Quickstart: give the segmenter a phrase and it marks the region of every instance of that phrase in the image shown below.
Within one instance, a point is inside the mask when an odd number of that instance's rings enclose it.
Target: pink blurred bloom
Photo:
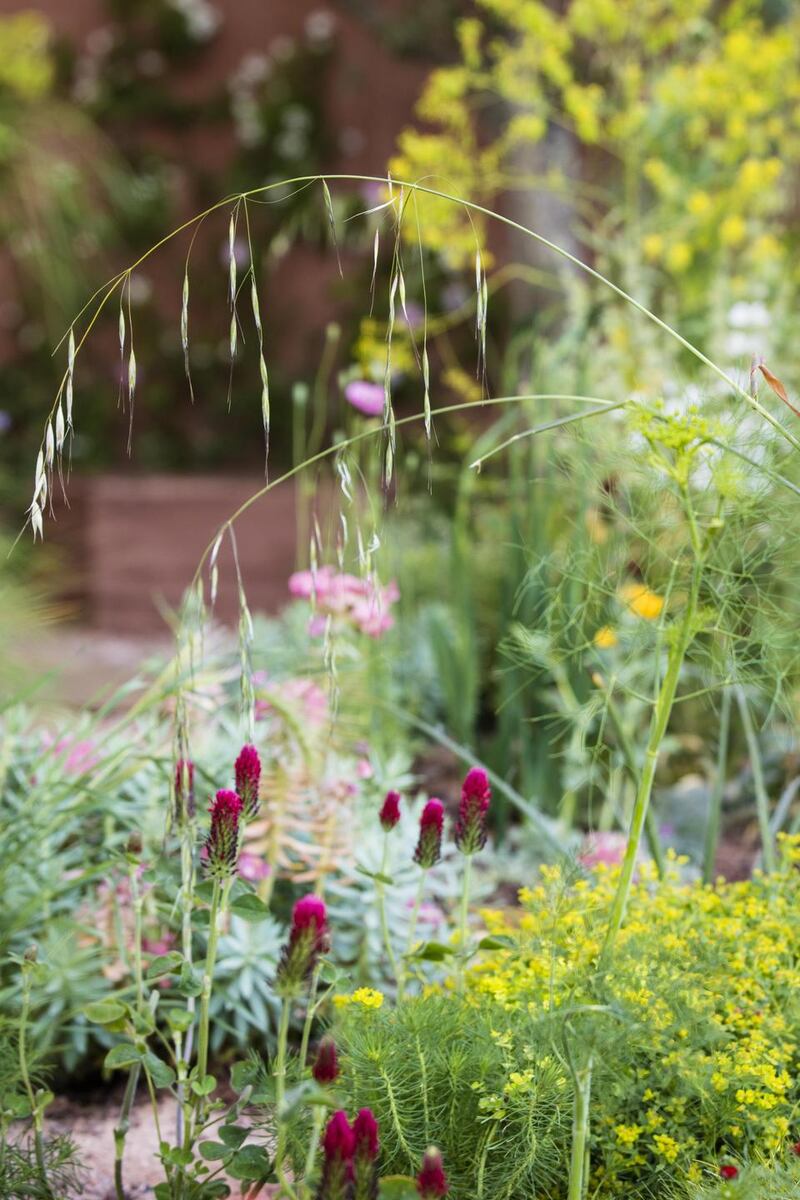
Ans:
[[[394,580],[382,587],[374,577],[360,578],[348,573],[336,573],[331,566],[322,566],[314,572],[304,571],[293,573],[288,584],[290,594],[298,598],[311,599],[316,606],[308,628],[313,637],[323,634],[329,617],[337,617],[347,620],[367,636],[378,637],[394,625],[394,619],[390,611],[391,607],[399,598],[399,588]]]
[[[271,872],[270,866],[261,856],[245,852],[239,855],[238,864],[238,873],[240,877],[250,882],[258,882],[268,877]]]
[[[64,755],[63,767],[68,773],[78,775],[87,773],[100,763],[101,759],[97,753],[94,743],[89,739],[77,740],[65,735],[57,740],[47,732],[44,736],[45,746],[51,749],[54,755]]]
[[[374,417],[381,416],[384,410],[385,402],[385,396],[383,386],[364,380],[354,380],[346,384],[344,391],[345,397],[349,404],[365,415]]]
[[[600,864],[611,866],[620,865],[623,859],[627,842],[627,837],[624,833],[616,831],[595,832],[586,836],[578,855],[578,860],[584,867],[591,868]]]

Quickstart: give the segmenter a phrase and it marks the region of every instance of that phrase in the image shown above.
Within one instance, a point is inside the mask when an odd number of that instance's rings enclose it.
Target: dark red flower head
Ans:
[[[194,763],[190,760],[179,759],[176,765],[175,774],[175,811],[176,819],[179,824],[184,820],[194,818],[195,814],[194,779]]]
[[[235,788],[242,801],[245,818],[249,820],[256,816],[259,805],[259,787],[261,772],[261,764],[259,756],[254,746],[248,744],[243,746],[235,762]]]
[[[379,1145],[378,1126],[372,1111],[364,1107],[358,1113],[353,1123],[353,1131],[355,1143],[352,1172],[352,1200],[378,1200],[378,1165]]]
[[[725,1180],[732,1180],[738,1177],[739,1171],[737,1167],[733,1165],[722,1165],[719,1170],[720,1177]]]
[[[448,1195],[449,1187],[440,1152],[434,1146],[425,1151],[422,1167],[417,1177],[417,1189],[422,1200],[437,1200]]]
[[[386,796],[379,815],[380,822],[384,831],[389,832],[397,825],[400,820],[400,802],[401,798],[398,792],[390,790]]]
[[[345,1112],[337,1111],[330,1119],[326,1127],[322,1142],[323,1160],[320,1182],[317,1194],[317,1200],[349,1200],[352,1171],[352,1160],[355,1147],[354,1135]]]
[[[414,859],[421,867],[428,869],[434,866],[440,859],[444,816],[444,806],[438,798],[432,798],[426,803],[420,818],[420,829],[418,842],[414,854]]]
[[[322,1085],[334,1084],[339,1076],[339,1069],[338,1056],[334,1039],[327,1034],[321,1041],[318,1048],[317,1055],[312,1068],[312,1075],[316,1082]]]
[[[795,1155],[800,1157],[800,1141],[794,1143],[792,1147],[792,1151]]]
[[[462,791],[455,837],[457,846],[464,854],[471,855],[482,849],[486,841],[486,819],[491,799],[491,789],[486,771],[479,767],[473,767],[468,772],[462,785]]]
[[[242,809],[242,801],[235,792],[228,790],[219,790],[209,810],[211,817],[211,825],[205,845],[205,867],[208,875],[221,879],[227,878],[235,872],[238,854],[239,826]]]
[[[310,894],[297,901],[293,909],[289,940],[283,950],[277,976],[278,990],[284,994],[291,994],[297,991],[313,970],[319,955],[328,948],[327,912],[324,901],[314,894]]]

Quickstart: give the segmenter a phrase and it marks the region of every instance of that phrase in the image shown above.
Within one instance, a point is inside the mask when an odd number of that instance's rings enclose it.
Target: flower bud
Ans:
[[[143,846],[142,838],[139,832],[134,831],[129,835],[126,848],[127,855],[133,858],[141,857]]]
[[[417,1189],[422,1200],[437,1200],[448,1195],[449,1187],[440,1152],[434,1147],[430,1147],[425,1153],[421,1169],[417,1177]]]
[[[180,825],[183,820],[195,818],[194,777],[194,763],[190,760],[179,759],[176,765],[174,782],[175,788],[175,813],[176,821]]]
[[[316,1058],[312,1067],[312,1075],[315,1081],[322,1085],[329,1085],[335,1083],[340,1073],[339,1069],[338,1056],[334,1039],[329,1035],[325,1035],[319,1045]]]
[[[354,1135],[345,1112],[337,1111],[329,1120],[323,1138],[323,1163],[319,1187],[316,1196],[316,1200],[349,1200],[350,1186],[352,1174],[352,1159],[355,1147]]]
[[[473,855],[485,846],[487,836],[486,819],[491,799],[491,790],[487,774],[482,768],[472,767],[464,779],[455,836],[457,847],[466,855]]]
[[[737,1167],[733,1165],[724,1165],[720,1167],[719,1172],[720,1177],[724,1180],[732,1180],[737,1178],[739,1174],[739,1171]]]
[[[211,815],[211,827],[205,843],[205,867],[207,875],[222,880],[228,878],[235,872],[238,854],[239,825],[243,802],[235,792],[228,790],[221,790],[216,793],[216,797],[209,810]]]
[[[277,990],[283,995],[296,993],[314,969],[319,955],[327,949],[328,942],[327,915],[325,903],[320,897],[310,894],[297,901],[293,910],[289,939],[283,950],[277,973]]]
[[[378,1162],[379,1146],[378,1125],[370,1108],[362,1108],[352,1124],[355,1146],[353,1160],[353,1189],[352,1194],[353,1200],[377,1200],[378,1192]]]
[[[400,820],[400,802],[401,798],[398,792],[391,790],[386,794],[379,816],[380,822],[384,831],[389,832],[397,825]]]
[[[414,854],[414,861],[426,870],[432,867],[440,860],[444,815],[444,806],[439,799],[433,798],[426,803],[420,818],[420,829],[418,842]]]
[[[235,788],[242,801],[244,817],[249,821],[256,816],[259,806],[259,787],[261,772],[261,764],[259,756],[254,746],[248,744],[243,746],[235,762]]]

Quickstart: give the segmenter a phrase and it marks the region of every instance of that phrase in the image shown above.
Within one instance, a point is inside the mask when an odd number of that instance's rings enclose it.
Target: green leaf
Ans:
[[[514,948],[515,944],[514,940],[510,937],[503,935],[491,935],[481,939],[478,944],[478,949],[483,950],[501,950]]]
[[[358,874],[389,886],[394,885],[394,878],[381,872],[373,872],[358,865],[355,869]]]
[[[245,894],[232,902],[230,906],[230,912],[250,922],[255,922],[263,920],[270,916],[270,909],[256,894]]]
[[[406,957],[420,961],[440,962],[454,953],[454,948],[443,943],[433,941],[422,944]]]
[[[215,883],[211,880],[206,880],[195,886],[195,898],[206,904],[210,904],[212,897]]]
[[[379,1200],[419,1200],[419,1194],[415,1182],[412,1178],[404,1176],[388,1176],[379,1180],[379,1190],[378,1194]]]
[[[136,1046],[129,1042],[122,1042],[112,1047],[105,1056],[104,1065],[107,1069],[114,1069],[128,1067],[140,1062],[144,1055]]]
[[[250,1060],[244,1060],[234,1064],[230,1071],[231,1085],[236,1092],[242,1092],[246,1086],[254,1086],[257,1081],[259,1072],[258,1065]]]
[[[175,1073],[171,1067],[153,1053],[149,1051],[144,1054],[142,1060],[143,1064],[147,1070],[151,1077],[155,1086],[159,1088],[168,1087],[175,1081]]]
[[[208,1074],[201,1080],[194,1079],[191,1083],[191,1089],[197,1096],[204,1096],[208,1095],[215,1089],[217,1082],[213,1075]]]
[[[188,997],[197,996],[202,992],[202,975],[200,971],[192,967],[188,962],[184,961],[181,971],[177,989],[181,994]]]
[[[90,1022],[102,1025],[109,1025],[120,1021],[127,1013],[127,1007],[117,1000],[103,1000],[90,1003],[82,1010]]]
[[[223,1125],[218,1128],[219,1138],[228,1146],[235,1149],[239,1148],[247,1137],[250,1130],[236,1125]]]
[[[164,1010],[164,1015],[171,1029],[177,1032],[185,1033],[191,1027],[194,1021],[194,1015],[186,1009],[180,1008],[170,1008]]]
[[[200,1154],[205,1160],[210,1161],[220,1160],[225,1158],[232,1153],[231,1148],[220,1142],[209,1141],[199,1143],[199,1150]]]
[[[263,1147],[255,1145],[245,1145],[235,1153],[233,1158],[226,1168],[228,1175],[232,1178],[240,1180],[266,1181],[270,1174],[272,1168],[269,1156]]]
[[[148,979],[154,979],[168,974],[175,973],[181,968],[184,962],[183,954],[177,951],[170,951],[169,953],[158,956],[152,960],[147,969],[146,975]]]

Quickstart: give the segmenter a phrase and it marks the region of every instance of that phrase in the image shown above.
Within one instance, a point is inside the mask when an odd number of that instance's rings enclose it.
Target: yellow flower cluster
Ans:
[[[555,12],[547,0],[477,0],[487,15],[486,25],[474,18],[460,24],[461,61],[432,73],[417,108],[426,130],[406,130],[391,168],[396,178],[415,180],[488,204],[506,186],[565,189],[563,176],[532,179],[528,147],[542,141],[551,125],[566,127],[586,146],[603,145],[620,168],[610,190],[618,196],[614,226],[624,238],[636,237],[641,260],[682,284],[684,275],[706,280],[722,267],[732,279],[772,279],[778,266],[791,267],[793,169],[800,161],[800,6],[788,5],[783,19],[767,22],[749,0],[736,0],[720,9],[710,0],[569,0]],[[423,238],[453,261],[473,258],[475,231],[467,215],[456,207],[421,198]],[[577,204],[599,204],[594,177],[568,182]],[[478,131],[499,125],[484,118],[492,106],[506,118],[503,132],[488,142]],[[596,174],[597,156],[586,156]]]
[[[785,837],[781,843],[781,866],[774,875],[712,886],[683,881],[674,858],[666,879],[657,880],[653,866],[642,866],[632,892],[627,918],[618,940],[603,999],[625,1024],[630,1060],[618,1063],[619,1084],[600,1089],[593,1099],[593,1135],[604,1147],[598,1196],[622,1196],[642,1165],[664,1163],[688,1183],[700,1179],[711,1156],[758,1157],[768,1161],[785,1155],[798,1136],[800,983],[800,837]],[[520,909],[483,912],[489,934],[513,939],[513,947],[485,953],[470,972],[468,986],[476,1002],[494,1001],[515,1022],[522,1013],[537,1019],[562,1007],[572,1010],[598,1002],[596,967],[618,870],[601,864],[590,879],[573,879],[558,867],[543,868],[539,883],[520,892]]]
[[[358,1005],[366,1009],[379,1009],[383,1005],[384,997],[383,992],[367,987],[360,987],[350,994],[339,994],[334,997],[334,1003],[337,1007],[342,1008],[351,1005]]]

